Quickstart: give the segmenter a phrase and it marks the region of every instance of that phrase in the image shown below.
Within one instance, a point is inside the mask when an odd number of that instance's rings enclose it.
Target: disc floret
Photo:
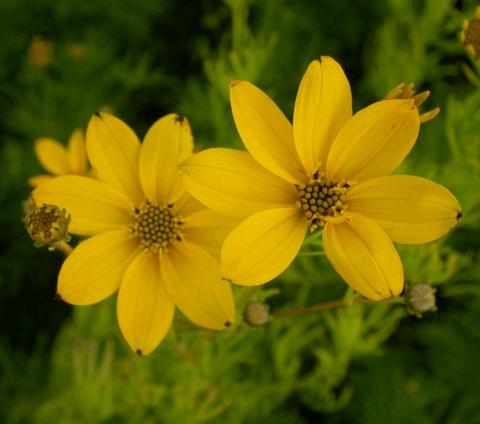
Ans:
[[[169,250],[173,242],[180,241],[183,239],[182,234],[183,230],[182,226],[183,222],[174,209],[174,205],[170,203],[162,207],[158,206],[146,201],[142,207],[135,209],[134,214],[135,221],[130,230],[136,235],[142,248],[153,253],[160,254]]]
[[[303,184],[297,185],[298,196],[297,205],[304,213],[310,223],[311,232],[319,226],[323,226],[326,220],[341,217],[344,213],[346,206],[344,202],[346,194],[351,185],[343,181],[340,183],[328,180],[319,174],[315,174],[311,181],[307,184]]]

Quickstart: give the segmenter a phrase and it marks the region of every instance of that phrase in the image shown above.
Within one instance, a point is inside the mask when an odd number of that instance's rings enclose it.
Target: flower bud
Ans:
[[[436,310],[436,296],[435,298],[436,289],[428,284],[422,283],[420,284],[416,284],[408,287],[406,291],[405,298],[408,312],[417,316],[417,317],[421,317],[424,312]]]
[[[268,321],[269,317],[268,305],[264,304],[260,302],[254,302],[246,305],[243,316],[246,323],[251,326],[262,326]]]
[[[25,203],[25,210],[26,214],[24,220],[27,231],[34,242],[34,247],[40,247],[45,245],[49,246],[49,250],[54,250],[57,245],[62,242],[67,242],[71,239],[68,233],[68,226],[70,222],[70,216],[68,216],[66,210],[58,208],[57,206],[44,204],[38,207],[34,207],[30,200]]]

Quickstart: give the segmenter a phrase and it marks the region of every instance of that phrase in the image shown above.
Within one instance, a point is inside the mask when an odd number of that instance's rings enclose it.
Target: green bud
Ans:
[[[408,312],[417,316],[417,317],[421,317],[424,312],[432,311],[436,311],[436,296],[435,298],[436,289],[431,286],[431,285],[424,283],[409,286],[406,290],[405,297]]]
[[[244,320],[248,325],[253,326],[261,326],[267,323],[269,316],[268,305],[264,304],[260,302],[253,302],[255,303],[250,303],[246,305],[245,309],[243,314]]]

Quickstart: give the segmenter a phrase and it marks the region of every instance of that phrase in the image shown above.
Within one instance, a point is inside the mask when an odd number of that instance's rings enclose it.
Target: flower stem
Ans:
[[[311,256],[323,256],[326,254],[322,251],[317,251],[315,252],[307,252],[299,253],[298,256],[310,257]]]
[[[360,296],[356,296],[347,300],[343,299],[339,299],[318,304],[310,306],[304,307],[288,310],[282,310],[271,314],[272,317],[277,318],[293,317],[299,315],[311,313],[326,310],[338,308],[342,308],[349,305],[354,303],[361,304],[375,304],[404,303],[403,298],[399,297],[391,298],[381,301],[373,301]]]
[[[63,242],[60,242],[55,245],[55,249],[61,252],[66,256],[68,256],[73,250],[72,246],[70,246],[67,242],[61,241]]]

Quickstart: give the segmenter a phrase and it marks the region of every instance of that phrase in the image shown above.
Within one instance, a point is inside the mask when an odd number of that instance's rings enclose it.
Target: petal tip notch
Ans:
[[[181,124],[186,121],[186,117],[178,115],[175,115],[175,122],[179,122]]]

